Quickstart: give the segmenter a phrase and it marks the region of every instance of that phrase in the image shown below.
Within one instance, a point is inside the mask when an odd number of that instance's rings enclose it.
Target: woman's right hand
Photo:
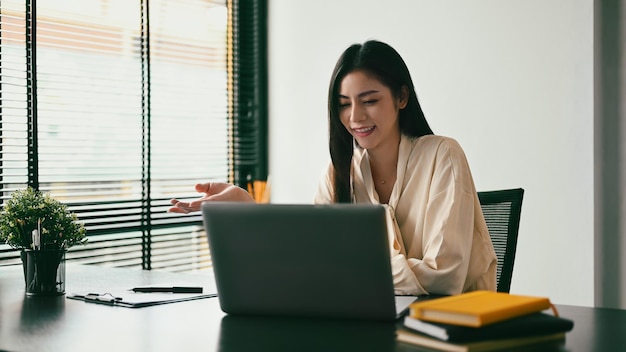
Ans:
[[[200,211],[202,203],[206,201],[237,201],[254,202],[254,200],[246,190],[232,184],[217,182],[208,182],[210,183],[198,184],[195,185],[196,192],[205,193],[201,198],[187,202],[181,201],[174,198],[169,202],[173,205],[168,210],[168,212],[179,213],[188,213],[198,211]]]

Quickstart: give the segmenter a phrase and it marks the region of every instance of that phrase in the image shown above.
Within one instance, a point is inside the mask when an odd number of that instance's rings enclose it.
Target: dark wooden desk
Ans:
[[[0,267],[0,351],[150,351],[344,351],[412,351],[414,347],[394,342],[395,326],[389,323],[292,319],[251,318],[226,316],[220,311],[218,299],[212,298],[136,309],[92,304],[60,297],[42,298],[25,297],[22,267]],[[560,351],[621,351],[626,345],[626,311],[558,305],[561,315],[575,321],[574,330],[567,335],[566,346]],[[69,264],[67,268],[66,292],[128,288],[141,285],[157,285],[171,282],[210,286],[213,280],[209,273],[189,275],[74,265]]]

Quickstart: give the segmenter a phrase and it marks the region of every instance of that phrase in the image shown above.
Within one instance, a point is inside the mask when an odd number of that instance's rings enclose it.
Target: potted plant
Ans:
[[[59,295],[65,293],[65,254],[71,246],[87,243],[85,227],[78,220],[76,215],[68,211],[67,206],[49,195],[29,186],[28,188],[14,191],[9,199],[0,211],[0,239],[15,249],[20,249],[25,277],[26,293],[30,295]]]

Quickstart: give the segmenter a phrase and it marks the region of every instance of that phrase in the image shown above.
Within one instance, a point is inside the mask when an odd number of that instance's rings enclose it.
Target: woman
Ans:
[[[456,141],[447,137],[433,135],[419,104],[408,69],[399,54],[387,44],[374,40],[350,46],[340,57],[333,72],[329,92],[330,153],[332,161],[319,187],[314,203],[362,203],[383,204],[386,209],[393,275],[396,294],[455,294],[480,289],[495,290],[497,260],[482,213],[468,163],[462,149]],[[173,199],[171,212],[199,211],[202,201],[217,200],[253,201],[249,194],[239,187],[221,183],[196,184],[196,191],[206,194],[203,198],[187,203]]]

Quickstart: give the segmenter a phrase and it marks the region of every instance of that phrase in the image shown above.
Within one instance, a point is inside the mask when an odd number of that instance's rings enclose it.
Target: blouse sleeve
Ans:
[[[331,175],[332,175],[332,163],[330,163],[326,170],[321,176],[316,195],[314,199],[314,204],[328,204],[332,203],[333,196],[333,187]]]
[[[463,292],[469,268],[474,234],[474,186],[466,159],[460,147],[451,141],[439,144],[430,175],[430,185],[426,193],[414,192],[420,199],[412,199],[409,217],[423,217],[419,220],[411,219],[418,224],[414,234],[404,234],[405,239],[412,236],[410,243],[420,243],[417,251],[421,253],[421,257],[409,255],[417,249],[407,252],[395,218],[391,220],[396,228],[390,229],[394,233],[392,243],[392,267],[397,294],[457,294]],[[402,192],[410,195],[412,191],[409,181],[409,187]],[[419,179],[423,182],[426,178],[422,175]],[[421,240],[414,238],[421,236]],[[419,211],[424,213],[416,215]],[[392,217],[395,212],[390,212]]]

